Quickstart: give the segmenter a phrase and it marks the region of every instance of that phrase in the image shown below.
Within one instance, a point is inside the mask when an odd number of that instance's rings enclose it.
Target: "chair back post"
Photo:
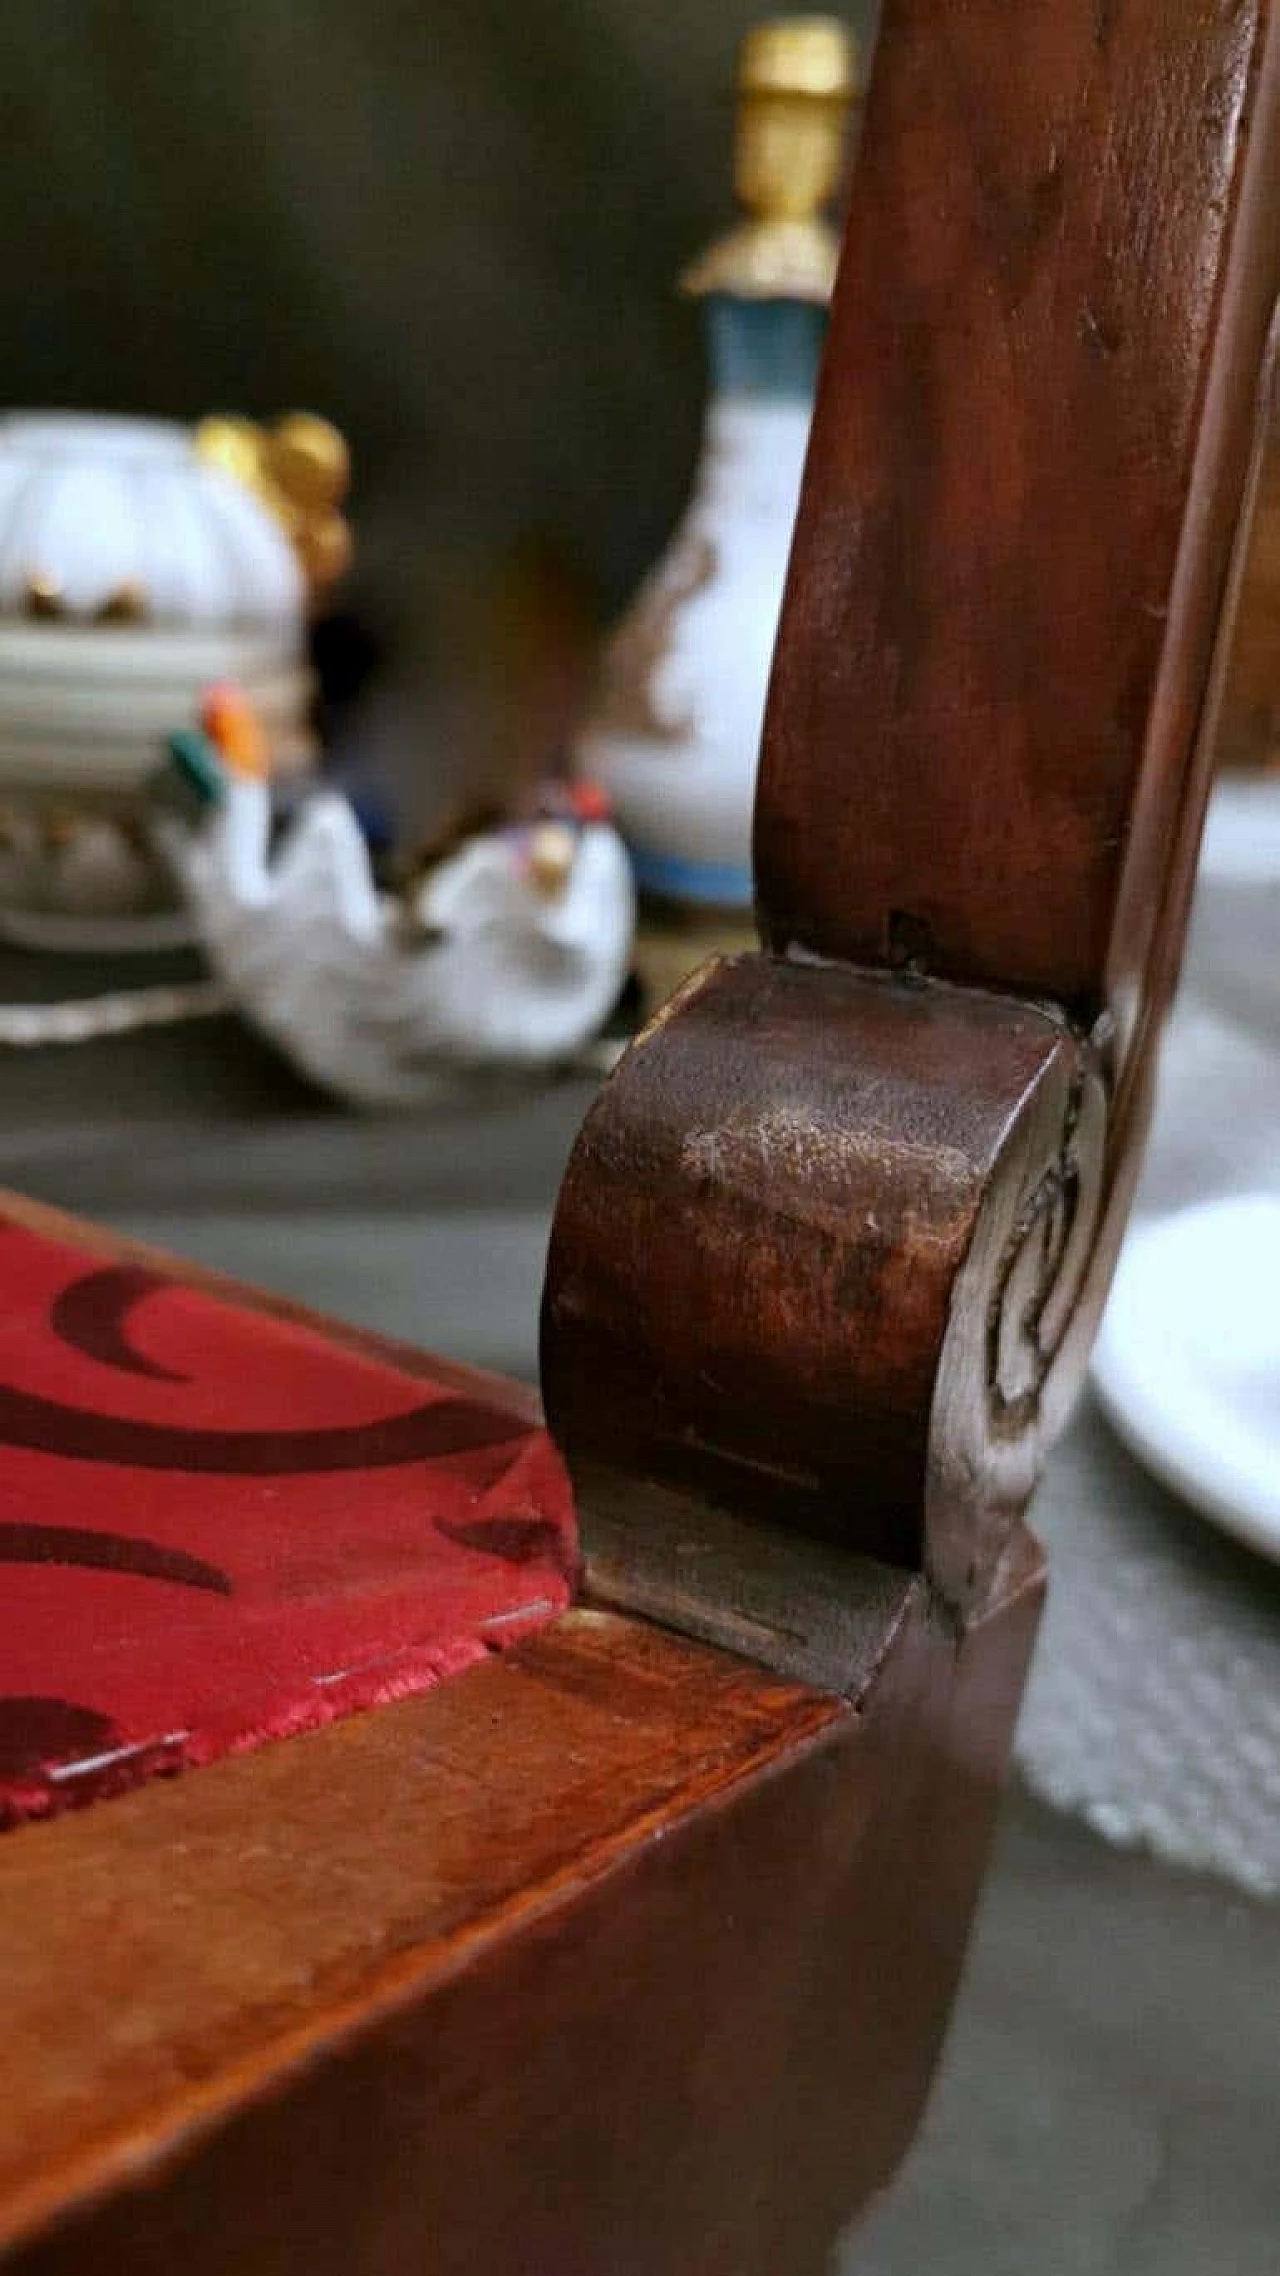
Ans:
[[[1002,1583],[1041,1460],[1079,1385],[1139,1156],[1155,1040],[1174,985],[1210,774],[1214,718],[1271,383],[1271,328],[1280,285],[1280,38],[1270,0],[1104,0],[1065,8],[1060,0],[889,0],[881,32],[801,499],[764,739],[754,842],[763,953],[705,967],[638,1039],[585,1125],[562,1191],[546,1284],[544,1374],[548,1413],[587,1502],[637,1511],[636,1482],[924,1570],[953,1614],[973,1618]]]

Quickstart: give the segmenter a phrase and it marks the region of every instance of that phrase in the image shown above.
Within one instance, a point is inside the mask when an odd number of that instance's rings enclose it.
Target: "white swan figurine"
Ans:
[[[363,1107],[412,1106],[453,1089],[467,1069],[541,1069],[569,1059],[599,1031],[618,999],[628,973],[634,922],[634,891],[627,854],[596,793],[554,791],[539,818],[478,835],[434,869],[407,902],[378,890],[361,830],[346,799],[327,792],[311,797],[291,823],[277,854],[271,851],[272,813],[262,740],[254,715],[237,690],[217,689],[205,701],[202,735],[171,738],[172,758],[203,798],[204,812],[194,828],[167,821],[162,831],[210,962],[246,1018],[317,1084]]]

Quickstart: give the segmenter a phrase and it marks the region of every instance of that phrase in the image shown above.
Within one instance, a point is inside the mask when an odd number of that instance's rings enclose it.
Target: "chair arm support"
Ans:
[[[616,1482],[671,1481],[741,1515],[822,1535],[880,1560],[925,1569],[942,1598],[966,1617],[990,1596],[1049,1438],[1060,1424],[1081,1373],[1088,1335],[1074,1332],[1102,1197],[1107,1081],[1095,1051],[1054,1008],[945,984],[752,954],[706,965],[637,1039],[585,1123],[562,1190],[552,1240],[544,1311],[543,1380],[548,1416],[588,1507]]]

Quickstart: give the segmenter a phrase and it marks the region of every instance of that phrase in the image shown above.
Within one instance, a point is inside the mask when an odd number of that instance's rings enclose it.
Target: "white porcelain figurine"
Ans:
[[[856,91],[856,51],[847,27],[831,18],[790,18],[760,26],[743,43],[735,179],[748,218],[689,271],[682,284],[704,304],[712,390],[693,495],[674,539],[606,648],[597,699],[579,739],[578,762],[610,795],[642,889],[666,901],[730,910],[750,908],[752,807],[763,712],[838,244],[822,212],[840,185],[848,113]]]
[[[211,964],[246,1017],[313,1081],[360,1106],[408,1106],[432,1099],[480,1067],[533,1070],[567,1060],[600,1031],[628,976],[635,897],[625,850],[590,790],[553,792],[531,821],[478,834],[435,868],[404,901],[378,891],[361,831],[347,800],[327,792],[310,797],[288,827],[278,853],[271,850],[272,816],[259,730],[251,710],[234,691],[220,690],[207,700],[204,737],[174,736],[174,757],[207,802],[194,829],[170,823],[164,834]]]

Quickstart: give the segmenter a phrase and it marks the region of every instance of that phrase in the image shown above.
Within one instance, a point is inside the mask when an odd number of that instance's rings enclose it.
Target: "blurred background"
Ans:
[[[449,9],[406,0],[220,0],[211,12],[164,0],[105,6],[8,0],[0,15],[0,203],[8,214],[6,405],[150,412],[191,419],[217,409],[265,416],[303,405],[332,417],[352,443],[357,552],[340,623],[321,640],[326,684],[339,701],[374,684],[378,700],[361,725],[415,798],[503,763],[538,648],[552,626],[572,669],[665,544],[688,487],[702,416],[705,365],[697,312],[673,290],[678,272],[730,217],[734,63],[741,34],[762,12],[748,1],[478,0]],[[871,0],[854,0],[847,17],[866,36],[875,13]]]

